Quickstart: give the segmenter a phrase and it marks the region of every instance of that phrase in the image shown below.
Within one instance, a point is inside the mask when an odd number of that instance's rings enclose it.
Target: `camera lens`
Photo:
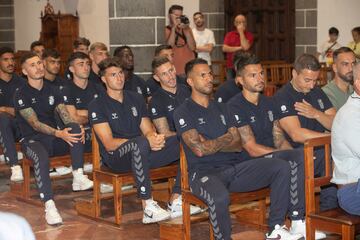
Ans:
[[[189,18],[187,16],[183,15],[181,15],[180,18],[180,22],[184,24],[189,24]]]

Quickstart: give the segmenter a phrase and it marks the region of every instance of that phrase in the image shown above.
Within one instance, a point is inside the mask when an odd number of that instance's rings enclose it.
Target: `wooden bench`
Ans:
[[[307,140],[304,145],[305,163],[305,182],[306,204],[306,240],[315,240],[315,230],[319,230],[339,234],[341,235],[343,240],[351,240],[355,239],[355,232],[359,232],[360,217],[348,214],[340,208],[320,212],[317,208],[316,199],[316,189],[322,186],[329,185],[332,177],[331,156],[330,148],[331,142],[331,138],[330,135],[326,137],[316,138]],[[314,177],[314,148],[318,147],[325,147],[325,176],[319,177]]]
[[[76,200],[75,206],[78,214],[106,222],[110,222],[101,216],[101,200],[113,197],[114,204],[115,224],[120,225],[122,222],[122,201],[124,195],[136,193],[133,191],[128,191],[124,192],[121,190],[124,185],[135,184],[134,176],[132,172],[120,174],[114,173],[108,168],[100,166],[100,160],[99,146],[95,135],[93,131],[92,145],[93,153],[93,180],[94,184],[93,189],[93,196],[89,199],[84,198]],[[167,179],[168,183],[166,188],[168,189],[169,197],[174,181],[174,177],[176,176],[178,169],[178,164],[167,166],[150,170],[150,178],[154,181],[162,179]],[[113,194],[100,194],[100,184],[105,183],[112,184],[114,189]]]
[[[206,208],[207,206],[204,202],[192,194],[189,186],[187,162],[185,154],[182,145],[180,145],[180,155],[181,177],[182,199],[183,214],[182,218],[177,218],[160,223],[160,240],[167,240],[177,239],[182,240],[190,240],[191,233],[190,228],[191,223],[208,220],[208,214],[204,213],[198,214],[194,216],[190,216],[190,205],[193,204]],[[230,196],[231,203],[229,207],[229,211],[235,214],[237,219],[240,223],[255,226],[262,230],[267,229],[266,216],[266,198],[270,196],[270,191],[267,187],[253,192],[237,193],[231,193]],[[210,235],[210,239],[214,239],[211,225],[209,221]]]

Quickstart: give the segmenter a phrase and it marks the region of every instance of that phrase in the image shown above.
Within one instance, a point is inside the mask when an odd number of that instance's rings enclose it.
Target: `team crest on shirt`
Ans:
[[[324,104],[322,100],[323,99],[319,99],[317,100],[318,102],[319,106],[323,111],[324,108]]]
[[[216,100],[220,103],[222,102],[222,98],[220,97]]]
[[[24,105],[23,101],[24,100],[20,99],[19,98],[18,103],[21,107],[22,106]]]
[[[282,113],[288,112],[288,111],[285,105],[282,105],[281,108]]]
[[[98,94],[94,94],[94,98],[98,98]]]
[[[252,123],[256,121],[256,120],[255,116],[251,116],[250,118],[250,122],[252,122]]]
[[[63,96],[64,101],[67,102],[67,96]]]
[[[236,113],[234,116],[237,123],[240,123],[241,122],[239,117]]]
[[[167,107],[169,112],[174,110],[174,107],[172,105],[168,105]]]
[[[135,118],[136,116],[137,118],[138,114],[136,107],[132,106],[134,107],[131,107],[132,113]]]
[[[92,119],[94,119],[94,121],[97,117],[96,113],[94,112],[93,111],[91,115]]]
[[[112,117],[113,121],[114,119],[118,119],[118,117],[117,113],[112,113]]]
[[[155,108],[151,108],[151,111],[153,115],[157,115],[156,109]]]
[[[187,125],[185,122],[185,120],[181,118],[180,120],[179,118],[179,123],[181,128],[188,126]]]
[[[140,87],[138,85],[137,90],[137,92],[140,94],[142,94],[142,91]]]
[[[268,111],[268,115],[270,122],[273,122],[274,120],[273,112],[270,110]]]
[[[226,127],[226,122],[225,117],[222,113],[220,116],[220,118],[224,126],[225,125]]]
[[[54,96],[49,96],[49,105],[54,105]]]

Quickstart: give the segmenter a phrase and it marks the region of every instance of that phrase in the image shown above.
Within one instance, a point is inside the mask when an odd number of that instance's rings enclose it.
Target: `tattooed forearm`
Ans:
[[[158,133],[163,134],[167,137],[171,136],[176,135],[176,133],[170,130],[167,120],[165,117],[160,117],[162,118],[154,119],[153,122],[154,124]]]
[[[241,139],[242,144],[244,145],[249,141],[255,138],[252,131],[251,127],[249,125],[245,125],[245,126],[238,128],[238,129]]]
[[[199,134],[195,129],[192,129],[187,131],[182,134],[182,137],[187,146],[191,149],[196,156],[200,157],[213,154],[219,151],[227,145],[231,143],[233,139],[233,136],[229,132],[215,139],[210,140],[204,139]]]
[[[64,124],[68,124],[69,123],[74,122],[74,121],[71,117],[64,104],[59,104],[56,108],[56,109],[60,116]]]
[[[233,139],[231,143],[225,146],[224,147],[221,151],[224,152],[238,152],[242,151],[242,145],[241,138],[238,132],[237,128],[233,127],[228,130],[228,131],[233,137]]]
[[[273,139],[275,148],[280,149],[290,149],[292,148],[288,141],[286,139],[283,130],[281,129],[279,121],[274,121],[273,130]]]
[[[56,129],[49,126],[39,121],[36,114],[32,108],[27,108],[19,111],[21,115],[29,124],[31,126],[37,131],[46,134],[51,135],[55,135]]]

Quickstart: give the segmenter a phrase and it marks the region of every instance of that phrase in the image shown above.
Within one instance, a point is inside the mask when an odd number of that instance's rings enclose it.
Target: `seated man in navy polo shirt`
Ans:
[[[305,236],[305,202],[304,179],[304,157],[303,148],[293,149],[289,142],[285,139],[285,135],[280,127],[278,114],[272,98],[266,97],[261,94],[265,86],[264,76],[264,72],[259,59],[254,55],[246,54],[237,61],[235,66],[236,72],[236,82],[242,85],[242,92],[230,99],[227,104],[231,115],[236,119],[237,127],[242,140],[243,147],[252,158],[264,156],[268,158],[276,157],[284,160],[290,163],[291,171],[289,214],[292,221],[292,225],[290,231],[293,233],[299,233]],[[326,237],[325,233],[316,232],[316,239],[321,239]]]
[[[168,58],[164,57],[155,57],[152,63],[152,67],[154,75],[154,79],[159,82],[161,86],[153,95],[149,103],[149,108],[150,116],[156,128],[158,133],[163,134],[167,137],[169,136],[176,135],[175,126],[173,120],[173,113],[176,108],[186,99],[190,97],[191,93],[188,87],[181,84],[177,84],[176,77],[176,71],[174,65],[170,62]]]
[[[45,216],[46,220],[49,225],[56,225],[62,223],[62,219],[56,208],[53,198],[53,193],[51,187],[51,181],[49,175],[49,157],[65,155],[70,151],[72,163],[73,175],[73,180],[72,187],[73,191],[86,190],[92,188],[93,184],[83,173],[83,164],[84,132],[79,124],[74,123],[63,102],[63,98],[58,90],[43,80],[44,74],[44,66],[42,60],[34,53],[27,53],[21,59],[22,70],[23,74],[27,76],[29,82],[15,92],[15,102],[16,116],[21,132],[23,138],[21,142],[23,150],[27,157],[33,161],[35,179],[40,193],[41,200],[45,202]],[[64,129],[57,129],[55,117],[55,111],[59,114],[65,125]]]
[[[290,167],[288,163],[280,159],[274,158],[261,158],[245,161],[242,150],[241,139],[236,127],[235,118],[229,114],[226,105],[210,100],[213,89],[213,75],[205,59],[194,59],[186,64],[185,70],[187,75],[187,80],[192,89],[191,98],[187,100],[175,110],[174,119],[177,132],[183,144],[188,163],[189,175],[189,183],[193,194],[200,198],[208,205],[210,220],[212,225],[215,238],[227,240],[231,239],[231,222],[228,210],[230,192],[241,192],[252,191],[267,187],[271,188],[271,200],[269,222],[270,231],[266,235],[266,239],[300,239],[302,235],[289,233],[283,224],[288,210],[290,185]]]
[[[167,57],[172,65],[173,63],[174,65],[174,51],[171,45],[163,44],[164,45],[160,45],[155,48],[155,57]],[[160,87],[159,81],[156,80],[154,75],[152,75],[146,82],[147,87],[150,95],[152,96]],[[185,78],[178,75],[176,75],[176,80],[178,84],[182,84],[188,86]]]
[[[274,97],[276,101],[276,107],[279,114],[279,121],[281,128],[285,131],[287,139],[293,148],[302,147],[304,142],[308,139],[318,137],[327,136],[332,124],[336,111],[327,96],[319,87],[315,86],[317,80],[319,76],[321,66],[318,61],[313,55],[307,54],[302,54],[295,60],[294,67],[292,71],[292,79],[277,92]],[[320,208],[324,210],[333,208],[337,206],[336,188],[332,186],[322,189],[320,196]],[[315,151],[315,175],[323,175],[325,167],[324,164],[324,152],[322,148]]]
[[[101,77],[100,79],[99,72],[99,66],[98,66],[101,61],[109,57],[108,49],[106,45],[104,43],[100,42],[96,42],[90,45],[89,56],[91,60],[91,64],[92,63],[89,77],[89,81],[99,84],[102,84]]]
[[[15,141],[20,140],[20,131],[17,124],[15,119],[15,115],[14,104],[13,99],[15,91],[22,86],[25,82],[25,80],[21,78],[15,73],[14,74],[15,66],[14,53],[12,49],[7,47],[1,47],[0,50],[0,144],[3,150],[4,155],[3,156],[6,162],[8,162],[11,168],[11,174],[10,181],[23,181],[23,176],[21,167],[18,163],[18,155],[16,151],[15,145]]]
[[[165,139],[165,135],[156,133],[147,113],[146,105],[143,96],[135,92],[124,90],[125,77],[121,66],[116,58],[108,58],[99,64],[101,78],[105,84],[107,89],[107,94],[100,96],[92,101],[89,106],[89,121],[94,130],[99,141],[100,151],[102,162],[113,171],[117,173],[124,173],[132,171],[135,177],[138,195],[142,200],[144,211],[142,222],[146,224],[163,220],[170,217],[170,213],[163,209],[152,199],[151,188],[151,183],[149,173],[149,168],[156,168],[178,162],[179,156],[179,147],[176,135]],[[180,194],[180,181],[176,181],[173,193]]]
[[[65,85],[64,79],[62,79],[59,75],[61,63],[60,54],[54,49],[45,49],[45,50],[42,56],[43,57],[45,73],[44,77],[44,81],[46,81],[56,86],[61,87]]]
[[[125,75],[125,81],[124,90],[127,90],[135,92],[142,95],[146,101],[148,98],[150,93],[146,85],[146,84],[145,80],[136,74],[134,72],[134,55],[130,47],[128,46],[122,46],[115,49],[114,52],[113,56],[118,58],[119,61]]]

